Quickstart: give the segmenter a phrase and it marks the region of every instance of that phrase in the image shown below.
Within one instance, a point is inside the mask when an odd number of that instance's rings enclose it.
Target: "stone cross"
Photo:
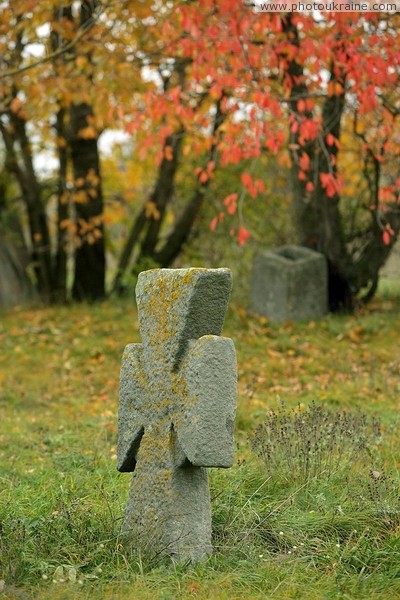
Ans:
[[[165,553],[178,560],[199,560],[211,553],[211,507],[206,467],[230,467],[233,462],[234,445],[233,440],[237,383],[235,350],[232,340],[220,337],[232,285],[231,272],[226,269],[156,269],[140,273],[136,289],[139,320],[142,344],[129,344],[125,349],[122,362],[120,389],[118,457],[118,469],[123,472],[134,471],[124,522],[124,530],[129,542],[141,549]]]

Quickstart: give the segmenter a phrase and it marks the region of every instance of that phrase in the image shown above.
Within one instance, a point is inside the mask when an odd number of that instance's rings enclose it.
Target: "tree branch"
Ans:
[[[0,73],[0,80],[2,79],[11,78],[43,64],[49,62],[73,49],[80,40],[84,37],[87,32],[91,30],[99,17],[104,10],[99,12],[96,16],[83,22],[79,28],[77,34],[71,41],[48,54],[27,65],[17,67],[13,69]]]

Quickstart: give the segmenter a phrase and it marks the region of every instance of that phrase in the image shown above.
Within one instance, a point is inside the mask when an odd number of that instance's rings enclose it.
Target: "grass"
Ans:
[[[231,307],[224,333],[234,339],[238,350],[239,388],[236,465],[230,470],[211,470],[210,480],[213,508],[214,554],[207,562],[196,565],[167,565],[125,550],[120,542],[120,525],[129,485],[129,475],[115,472],[116,421],[119,365],[124,344],[140,340],[134,304],[121,302],[30,310],[16,309],[0,316],[0,410],[0,589],[6,598],[64,599],[155,599],[196,598],[200,599],[315,598],[400,598],[400,553],[398,416],[400,405],[400,357],[398,349],[400,306],[392,287],[382,288],[380,297],[368,308],[351,317],[329,316],[319,322],[277,325],[248,315],[241,307]],[[288,448],[304,448],[305,433],[296,434],[292,418],[309,415],[313,401],[334,417],[344,410],[379,418],[381,434],[378,438],[352,424],[365,442],[357,454],[350,442],[327,476],[326,468],[297,469],[287,462]],[[251,450],[251,443],[260,436],[271,408],[278,414],[283,400],[289,436],[279,443],[283,422],[275,422],[276,438],[260,456]],[[315,440],[319,465],[326,465],[327,430],[320,426]]]

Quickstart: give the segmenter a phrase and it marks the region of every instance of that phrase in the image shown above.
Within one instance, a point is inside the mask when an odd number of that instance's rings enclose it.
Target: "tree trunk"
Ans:
[[[171,156],[167,158],[164,156],[161,163],[157,182],[153,192],[150,197],[150,201],[153,205],[153,214],[149,214],[147,231],[142,242],[140,256],[142,258],[147,257],[154,258],[156,245],[159,240],[159,234],[167,206],[171,199],[173,194],[175,177],[177,169],[184,135],[184,131],[181,129],[174,134],[167,137],[164,145],[164,149],[171,148]]]
[[[58,289],[60,295],[64,294],[63,283],[67,270],[66,233],[63,225],[69,216],[68,197],[66,185],[67,165],[70,156],[74,179],[74,191],[72,198],[76,223],[74,277],[72,292],[73,299],[92,301],[102,299],[105,294],[105,257],[103,223],[103,203],[98,148],[98,134],[93,125],[94,119],[92,108],[87,102],[73,103],[67,108],[63,105],[61,96],[56,128],[60,140],[67,140],[68,147],[59,146],[60,178],[58,193],[58,232],[56,266]],[[72,2],[59,5],[54,10],[54,18],[60,25],[65,20],[70,22],[75,29],[88,27],[93,20],[93,16],[98,4],[98,0],[83,0],[80,4],[78,16],[75,20]],[[65,43],[62,27],[58,26],[52,33],[53,50]],[[67,54],[70,59],[79,55],[79,48],[75,47]],[[64,56],[55,63],[56,70],[59,63],[64,68],[66,61]],[[87,74],[87,85],[91,86],[91,76]],[[90,54],[86,49],[83,54],[90,60]]]
[[[57,136],[57,149],[59,164],[59,176],[57,190],[57,220],[56,249],[54,263],[54,298],[60,302],[65,302],[67,298],[67,251],[68,237],[66,225],[71,218],[69,196],[67,185],[67,175],[69,158],[68,154],[67,133],[66,121],[68,116],[68,110],[63,104],[62,95],[59,99],[60,106],[56,115],[55,131]],[[56,26],[52,28],[51,35],[52,50],[57,51],[62,45],[67,43],[62,34],[62,29],[60,25],[64,19],[73,22],[72,4],[56,5],[53,11],[53,19]],[[53,62],[54,71],[58,74],[60,68],[65,70],[68,54],[57,58]]]
[[[307,98],[308,90],[304,82],[303,68],[296,60],[296,56],[288,62],[286,68],[291,84],[291,92],[289,102],[291,112],[292,124],[290,132],[291,164],[291,174],[293,194],[293,215],[299,243],[322,253],[326,256],[328,264],[328,293],[330,310],[334,310],[352,307],[352,293],[349,282],[351,266],[345,243],[339,208],[339,191],[328,197],[326,188],[322,184],[320,174],[327,173],[336,177],[336,166],[337,146],[327,147],[326,137],[329,133],[338,140],[340,135],[340,125],[344,107],[344,81],[341,81],[343,91],[338,95],[327,97],[324,103],[322,115],[322,128],[323,134],[316,139],[301,143],[301,123],[313,118],[312,110],[299,111],[299,102]],[[300,42],[297,28],[289,14],[284,21],[284,30],[292,45],[299,48]],[[307,155],[310,166],[304,177],[301,169],[303,154]],[[312,191],[307,191],[307,182],[312,184]],[[332,65],[331,78],[337,79]],[[294,124],[298,125],[297,130]]]
[[[0,122],[0,129],[6,148],[6,160],[8,167],[14,174],[19,185],[27,213],[31,244],[31,255],[37,282],[37,287],[42,299],[48,303],[52,298],[52,263],[50,239],[45,208],[41,195],[41,189],[35,173],[29,140],[27,134],[25,121],[10,110],[8,114],[12,129]],[[19,160],[15,147],[18,144],[21,158]]]
[[[176,172],[179,164],[179,160],[184,134],[184,130],[180,130],[165,139],[163,148],[164,156],[160,165],[155,186],[150,196],[136,217],[132,225],[121,255],[113,285],[113,291],[119,293],[123,292],[122,279],[131,261],[133,254],[142,237],[141,247],[134,263],[138,263],[142,258],[150,258],[156,261],[156,246],[159,241],[160,230],[164,219],[167,207],[173,195]],[[171,148],[171,156],[166,157],[167,148]]]
[[[184,209],[173,230],[167,239],[164,245],[159,251],[155,253],[154,257],[157,263],[162,267],[169,267],[178,256],[182,250],[183,246],[187,240],[192,229],[195,221],[199,213],[204,200],[207,184],[203,184],[196,189],[191,200]]]
[[[84,102],[78,105],[72,104],[70,108],[70,131],[69,140],[74,178],[74,188],[73,201],[76,213],[77,229],[77,247],[75,253],[75,270],[72,294],[73,299],[94,301],[103,299],[105,294],[105,253],[103,219],[103,200],[98,149],[98,137],[91,123],[93,116],[91,107]]]
[[[20,222],[17,217],[7,206],[7,188],[8,178],[4,170],[0,175],[0,287],[0,307],[8,308],[29,303],[37,298],[35,290],[26,270],[30,262],[28,253],[24,243],[23,234]]]
[[[184,208],[172,231],[163,246],[153,254],[155,261],[163,267],[169,267],[181,252],[191,232],[204,200],[207,188],[209,187],[210,179],[209,177],[203,182],[198,178],[196,187],[191,199]],[[207,162],[216,161],[217,147],[217,139],[218,131],[224,121],[225,116],[221,109],[221,105],[222,97],[216,103],[216,108],[211,136],[213,141],[210,148]]]
[[[352,309],[355,290],[352,282],[354,269],[347,249],[340,209],[340,196],[338,190],[332,195],[328,195],[327,188],[322,185],[321,174],[328,174],[336,179],[337,173],[336,161],[337,157],[337,145],[328,146],[325,139],[330,133],[335,139],[340,140],[340,126],[344,108],[344,92],[338,95],[327,97],[324,102],[322,114],[322,136],[318,138],[316,145],[313,164],[314,190],[311,196],[308,211],[308,215],[304,214],[296,220],[297,229],[302,237],[302,243],[311,247],[325,255],[328,262],[328,293],[330,310]],[[308,219],[309,215],[313,231],[309,229]],[[331,81],[335,80],[332,70]],[[341,83],[344,90],[344,79]],[[300,202],[297,197],[297,207]]]
[[[120,295],[123,291],[123,285],[122,281],[127,269],[128,269],[135,246],[146,223],[146,213],[145,208],[142,208],[140,212],[137,216],[132,225],[119,260],[117,269],[112,288],[112,291]]]
[[[59,174],[57,196],[57,230],[56,251],[54,265],[54,297],[57,302],[65,302],[67,298],[67,230],[65,225],[69,218],[69,194],[67,188],[67,169],[68,157],[66,143],[65,114],[65,110],[60,108],[57,114],[56,121],[56,130],[58,141]]]

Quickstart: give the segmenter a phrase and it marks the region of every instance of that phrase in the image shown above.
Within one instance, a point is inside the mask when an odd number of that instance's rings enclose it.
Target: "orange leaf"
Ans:
[[[188,586],[188,590],[190,594],[195,595],[201,590],[201,587],[199,583],[197,582],[193,582]]]
[[[170,145],[166,145],[164,149],[164,158],[169,161],[172,161],[173,159],[173,150],[171,146]]]
[[[16,113],[14,114],[18,113],[22,105],[22,102],[20,98],[17,97],[13,98],[13,99],[10,104],[10,108],[11,112]]]
[[[336,81],[330,81],[327,87],[328,97],[337,96],[339,96],[343,94],[344,90],[343,86],[338,82]]]
[[[79,68],[81,68],[87,64],[87,58],[84,56],[78,56],[75,60],[76,66]]]
[[[206,171],[202,171],[199,178],[200,182],[200,183],[204,184],[208,181],[209,177],[209,175]]]
[[[95,139],[98,137],[98,133],[96,129],[92,126],[87,126],[87,127],[80,129],[78,133],[78,137],[84,139]]]

